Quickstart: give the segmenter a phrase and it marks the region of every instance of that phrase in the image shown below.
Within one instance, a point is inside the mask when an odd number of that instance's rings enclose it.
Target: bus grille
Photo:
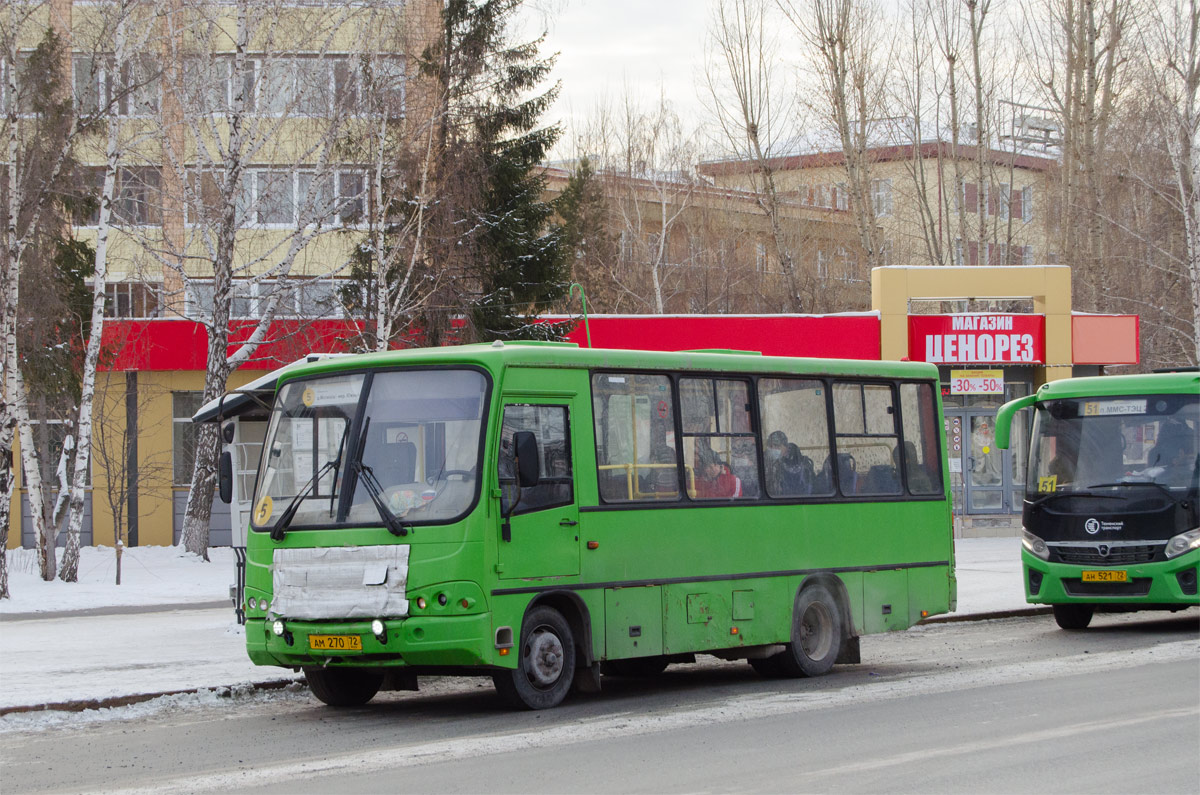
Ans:
[[[1111,583],[1083,582],[1079,579],[1062,579],[1062,585],[1066,593],[1071,596],[1106,597],[1131,597],[1146,596],[1150,591],[1152,579],[1148,578],[1138,578],[1126,583]]]
[[[1147,544],[1134,546],[1111,546],[1107,555],[1100,554],[1099,546],[1083,547],[1053,547],[1058,561],[1065,564],[1088,565],[1126,564],[1150,562],[1155,559],[1164,544]]]

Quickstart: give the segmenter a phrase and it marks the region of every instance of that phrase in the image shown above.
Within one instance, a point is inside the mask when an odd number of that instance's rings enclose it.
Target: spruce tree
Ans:
[[[538,126],[557,94],[557,86],[535,94],[550,74],[554,59],[537,57],[542,40],[513,44],[507,27],[522,4],[519,0],[449,0],[443,8],[443,35],[436,50],[428,54],[426,64],[442,89],[442,184],[459,186],[454,199],[443,205],[447,264],[459,262],[457,278],[471,284],[473,289],[455,291],[477,339],[559,338],[564,329],[535,323],[533,318],[565,295],[567,268],[561,228],[552,222],[553,208],[541,198],[546,184],[540,166],[561,132],[557,125]]]

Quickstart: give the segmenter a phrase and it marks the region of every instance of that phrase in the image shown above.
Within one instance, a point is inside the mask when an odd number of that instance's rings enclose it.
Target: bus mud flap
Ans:
[[[601,689],[600,663],[597,662],[590,666],[576,669],[572,685],[572,689],[577,693],[590,694],[600,693]]]
[[[858,636],[847,636],[843,641],[837,658],[834,664],[857,664],[861,663],[860,640]]]

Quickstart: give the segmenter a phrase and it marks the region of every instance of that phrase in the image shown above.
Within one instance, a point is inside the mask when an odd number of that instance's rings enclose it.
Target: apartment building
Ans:
[[[870,180],[869,201],[879,234],[880,250],[878,265],[1027,265],[1053,263],[1059,259],[1051,244],[1047,181],[1052,178],[1058,161],[1041,155],[935,141],[916,144],[873,146],[866,151]],[[775,157],[767,162],[781,191],[808,206],[850,210],[850,194],[846,186],[845,161],[840,149]],[[719,185],[745,188],[759,166],[747,161],[727,160],[702,163],[699,170]]]

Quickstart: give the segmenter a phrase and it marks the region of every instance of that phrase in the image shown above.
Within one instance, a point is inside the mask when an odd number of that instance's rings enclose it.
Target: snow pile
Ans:
[[[126,548],[121,559],[122,585],[115,585],[115,551],[113,547],[82,547],[77,583],[45,582],[39,576],[36,549],[17,549],[8,551],[10,599],[0,601],[0,614],[73,610],[119,606],[182,605],[229,601],[229,587],[235,580],[235,557],[231,548],[209,548],[209,564],[180,546],[170,547],[149,546]]]

